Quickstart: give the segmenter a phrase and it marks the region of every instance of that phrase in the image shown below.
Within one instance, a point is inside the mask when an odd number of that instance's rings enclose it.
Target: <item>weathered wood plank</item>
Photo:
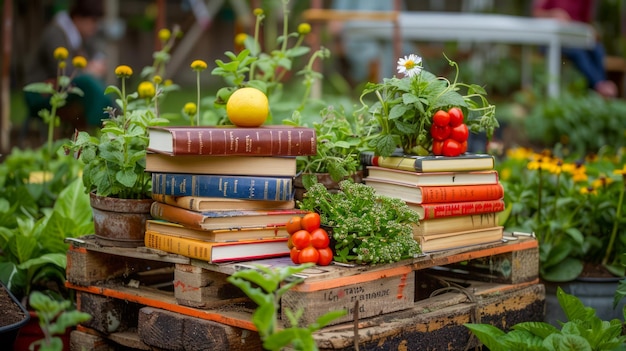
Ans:
[[[144,343],[161,349],[174,350],[213,350],[217,351],[262,349],[258,333],[245,330],[210,321],[185,316],[175,313],[149,307],[143,307],[139,313],[139,322],[138,335]]]

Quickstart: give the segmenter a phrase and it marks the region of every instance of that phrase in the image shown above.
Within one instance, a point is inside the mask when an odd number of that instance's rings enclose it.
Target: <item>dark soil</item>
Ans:
[[[615,276],[605,268],[602,264],[598,263],[593,263],[585,262],[583,270],[580,277],[593,278],[615,278]]]
[[[6,289],[3,285],[0,285],[0,312],[3,318],[0,318],[0,327],[8,326],[22,321],[26,317],[20,306],[15,303],[15,302],[8,293]]]

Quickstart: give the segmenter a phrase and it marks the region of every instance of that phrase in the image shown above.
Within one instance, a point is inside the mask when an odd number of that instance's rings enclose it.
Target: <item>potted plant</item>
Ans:
[[[121,88],[114,85],[106,87],[105,94],[113,94],[117,97],[116,102],[120,109],[109,107],[107,111],[108,118],[104,119],[102,128],[92,135],[84,131],[78,132],[67,148],[84,164],[82,179],[89,196],[94,215],[95,237],[101,245],[134,247],[143,245],[145,222],[150,217],[151,195],[151,175],[145,171],[145,159],[148,142],[148,127],[169,124],[168,120],[160,116],[158,106],[165,93],[176,87],[162,85],[163,66],[169,59],[168,53],[178,32],[171,34],[168,30],[164,29],[159,32],[159,37],[164,43],[164,47],[154,55],[155,64],[142,72],[143,79],[152,78],[139,82],[136,92],[128,93],[127,84],[134,72],[129,66],[121,65],[114,70],[121,83]]]
[[[498,166],[501,182],[503,186],[507,208],[500,219],[506,230],[534,233],[539,242],[540,274],[546,285],[548,292],[547,300],[556,303],[555,292],[558,285],[568,292],[575,292],[587,304],[592,304],[586,298],[598,301],[593,306],[602,318],[620,313],[613,309],[611,301],[619,279],[626,273],[621,254],[626,251],[626,243],[623,238],[624,214],[624,156],[608,147],[603,148],[600,153],[583,157],[574,155],[564,156],[564,149],[557,146],[554,150],[548,150],[538,153],[522,148],[510,150]],[[592,288],[585,288],[591,281],[595,283]]]
[[[421,57],[413,54],[398,60],[398,73],[405,75],[401,77],[385,78],[382,83],[367,83],[361,95],[362,111],[369,114],[368,122],[378,131],[368,136],[368,144],[378,156],[388,156],[400,149],[405,154],[419,155],[423,156],[433,154],[433,138],[431,130],[435,113],[440,110],[447,111],[452,108],[458,108],[462,110],[467,130],[474,133],[485,132],[489,139],[499,125],[495,115],[495,107],[487,101],[485,89],[477,85],[458,82],[458,64],[448,59],[448,63],[457,70],[453,81],[435,75],[423,69]],[[375,98],[373,102],[368,99],[372,94]]]

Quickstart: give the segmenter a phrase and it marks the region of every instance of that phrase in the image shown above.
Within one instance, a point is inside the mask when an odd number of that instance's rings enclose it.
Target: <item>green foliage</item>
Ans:
[[[0,249],[2,253],[0,257],[0,278],[11,291],[18,297],[28,296],[33,289],[46,289],[54,284],[59,291],[64,291],[67,244],[63,241],[69,237],[76,237],[93,232],[92,214],[89,205],[89,200],[79,179],[75,179],[67,188],[60,192],[54,207],[41,218],[15,216],[18,225],[14,228],[0,227]]]
[[[316,183],[309,187],[302,200],[297,202],[299,208],[320,213],[322,224],[332,228],[332,236],[335,241],[334,260],[338,262],[351,262],[372,264],[396,262],[404,259],[413,258],[421,252],[418,244],[413,238],[413,225],[419,222],[419,215],[408,207],[405,202],[399,199],[376,194],[373,188],[361,183],[355,183],[351,180],[344,180],[339,183],[340,191],[332,193],[322,183]]]
[[[605,145],[610,145],[618,149],[626,145],[624,134],[626,130],[626,121],[622,116],[626,115],[626,102],[621,99],[605,99],[597,94],[580,94],[564,91],[556,98],[537,99],[525,120],[527,130],[533,132],[528,134],[531,141],[550,146],[561,143],[569,153],[581,155],[599,152]]]
[[[312,53],[309,47],[304,44],[304,40],[310,29],[309,24],[301,24],[297,31],[289,32],[290,16],[289,0],[282,0],[282,32],[277,38],[277,47],[273,48],[269,43],[265,42],[263,47],[260,42],[261,26],[266,18],[262,9],[255,9],[254,13],[256,18],[254,36],[241,35],[235,38],[235,44],[244,47],[239,53],[225,52],[228,61],[215,60],[217,67],[212,71],[212,75],[221,76],[228,86],[219,89],[213,105],[221,109],[220,124],[228,123],[224,108],[231,94],[236,90],[242,87],[253,87],[259,89],[267,95],[270,105],[270,115],[266,123],[271,124],[276,124],[281,120],[288,117],[284,113],[290,114],[294,111],[302,112],[305,108],[311,104],[310,97],[313,83],[322,78],[322,74],[313,69],[314,62],[319,59],[324,59],[330,57],[330,51],[326,48],[322,48]],[[293,75],[301,80],[302,88],[300,97],[285,98],[284,82]],[[304,63],[299,63],[308,56],[308,60]],[[297,88],[289,90],[300,90]]]
[[[535,153],[525,149],[511,150],[506,158],[497,165],[501,182],[505,189],[505,200],[508,208],[500,218],[507,231],[534,232],[539,241],[540,273],[543,279],[556,282],[572,281],[582,273],[585,262],[603,265],[610,272],[617,276],[624,276],[625,270],[619,255],[626,250],[626,243],[620,234],[626,223],[622,215],[624,206],[623,198],[624,182],[621,168],[624,163],[624,155],[614,153],[607,147],[593,158],[563,158],[560,148],[555,148],[554,152]]]
[[[566,293],[559,287],[557,293],[558,301],[566,316],[568,321],[563,323],[560,330],[546,322],[523,322],[512,326],[512,330],[507,333],[493,326],[485,324],[475,324],[469,323],[464,325],[486,346],[492,351],[525,350],[547,351],[586,350],[592,351],[626,350],[626,336],[621,335],[623,322],[619,320],[603,321],[597,317],[594,309],[586,306],[576,297]]]
[[[492,136],[494,131],[499,125],[495,117],[495,107],[487,101],[485,89],[477,85],[457,82],[456,77],[453,82],[421,69],[416,75],[399,78],[385,78],[382,83],[367,83],[360,97],[363,106],[363,110],[373,116],[368,122],[377,128],[377,133],[373,134],[369,140],[369,145],[378,155],[389,156],[400,147],[407,154],[427,155],[432,151],[432,139],[430,132],[433,114],[440,109],[448,109],[452,107],[459,107],[463,110],[466,123],[471,132],[486,131],[488,138]],[[375,103],[366,102],[366,97],[372,94],[376,97]],[[458,67],[455,62],[448,60],[449,64],[457,69],[458,78]]]
[[[314,264],[309,263],[297,266],[289,266],[271,269],[257,264],[255,269],[240,270],[231,275],[227,280],[239,288],[258,305],[253,315],[253,321],[263,341],[263,347],[267,350],[280,350],[291,345],[294,350],[318,350],[312,335],[312,333],[327,325],[332,321],[345,315],[345,310],[329,312],[318,318],[313,324],[303,327],[299,326],[299,321],[302,316],[303,310],[293,311],[286,307],[285,313],[289,319],[290,327],[282,329],[278,326],[277,315],[281,296],[290,289],[304,280],[296,275]]]
[[[361,167],[359,156],[361,151],[366,150],[365,128],[361,116],[357,115],[350,119],[343,108],[336,109],[332,106],[328,106],[320,111],[321,120],[312,122],[312,127],[316,130],[317,144],[317,155],[298,157],[298,172],[303,172],[303,180],[305,187],[312,184],[314,173],[329,173],[333,181],[339,181],[356,173]],[[283,120],[283,124],[298,126],[308,126],[307,122],[302,122],[300,114],[295,112],[290,120]]]
[[[91,319],[91,315],[87,313],[82,312],[72,309],[72,302],[69,300],[56,300],[38,291],[33,291],[30,295],[29,300],[29,304],[35,311],[39,319],[40,326],[44,334],[44,338],[33,342],[30,347],[30,350],[38,346],[40,351],[59,351],[63,350],[63,343],[61,338],[55,335],[61,335],[65,333],[66,329],[87,321]]]

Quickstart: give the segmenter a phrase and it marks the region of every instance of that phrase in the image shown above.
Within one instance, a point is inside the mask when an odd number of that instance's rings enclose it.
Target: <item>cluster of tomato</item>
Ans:
[[[466,152],[467,148],[467,141],[469,134],[468,126],[464,122],[464,116],[461,109],[457,107],[452,107],[448,111],[442,110],[438,110],[433,116],[433,121],[430,132],[433,139],[432,151],[434,155],[453,156],[457,156]]]
[[[290,256],[292,261],[297,264],[310,263],[314,263],[321,266],[326,266],[330,264],[333,258],[333,253],[331,248],[329,247],[330,239],[326,230],[320,227],[321,224],[320,215],[314,212],[310,212],[301,217],[297,216],[291,218],[286,225],[286,229],[290,236],[288,242],[288,246],[290,249]]]

